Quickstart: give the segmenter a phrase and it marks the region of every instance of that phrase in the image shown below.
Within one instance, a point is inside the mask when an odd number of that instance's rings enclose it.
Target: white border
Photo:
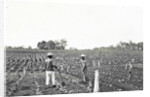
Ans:
[[[60,97],[73,96],[71,97],[80,96],[85,96],[89,97],[91,96],[95,97],[96,96],[115,97],[120,97],[118,96],[127,97],[144,97],[142,96],[146,97],[149,96],[149,81],[150,83],[149,76],[149,69],[150,63],[149,65],[149,60],[148,60],[150,52],[149,53],[150,47],[148,45],[150,44],[149,41],[150,38],[149,37],[148,33],[150,32],[149,27],[150,29],[150,9],[149,4],[150,6],[149,0],[44,0],[42,1],[49,2],[66,3],[71,3],[88,4],[106,5],[111,5],[128,6],[133,6],[142,7],[143,9],[143,24],[144,42],[144,91],[125,92],[111,92],[99,93],[89,94],[91,93],[83,94],[73,94],[53,95],[41,96],[44,97],[53,96],[57,97],[62,96]],[[3,36],[4,36],[2,32],[3,32],[3,28],[1,32],[0,30],[0,63],[1,61],[0,68],[0,79],[1,83],[0,94],[3,94],[4,86],[3,88],[4,69],[4,53]],[[27,0],[27,1],[31,1],[40,2],[40,0]],[[3,0],[6,2],[9,0]],[[0,23],[3,23],[3,21],[0,21]],[[33,96],[27,96],[30,97],[35,97]],[[42,97],[40,96],[35,96],[38,97]],[[21,0],[18,0],[18,1],[22,1]],[[25,1],[26,0],[22,0],[23,1]]]
[[[0,15],[1,13],[0,22],[0,27],[1,25],[0,30],[0,96],[4,96],[4,48],[3,50],[4,45],[3,42],[4,44],[3,37],[4,33],[3,32],[4,28],[3,30],[4,26],[3,28],[4,24],[3,26],[4,18],[4,14],[3,16],[4,12],[3,9],[4,11],[3,6],[3,0],[0,0],[0,3],[1,1],[2,5],[0,5]]]

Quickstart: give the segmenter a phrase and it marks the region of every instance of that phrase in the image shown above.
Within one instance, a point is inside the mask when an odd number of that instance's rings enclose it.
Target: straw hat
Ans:
[[[81,57],[85,57],[87,55],[81,54]]]
[[[49,52],[48,51],[47,56],[53,56],[53,53]]]

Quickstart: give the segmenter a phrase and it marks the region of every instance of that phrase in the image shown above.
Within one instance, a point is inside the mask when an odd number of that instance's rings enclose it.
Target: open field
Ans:
[[[99,68],[100,77],[99,84],[100,82],[99,88],[100,86],[100,92],[119,91],[141,90],[143,90],[143,52],[141,51],[119,51],[115,50],[109,51],[69,51],[63,50],[65,51],[51,51],[55,54],[54,59],[54,64],[60,68],[63,79],[66,85],[62,87],[58,88],[54,88],[48,87],[45,84],[45,73],[42,69],[42,65],[44,64],[44,60],[48,51],[23,51],[19,50],[21,51],[6,51],[6,58],[5,62],[6,72],[5,71],[6,77],[6,96],[16,96],[39,95],[58,94],[79,93],[88,93],[93,91],[94,81],[94,72],[96,68],[98,61],[100,61],[100,70]],[[91,82],[91,87],[89,87],[87,83],[82,83],[82,76],[80,68],[81,68],[80,64],[79,63],[80,54],[82,54],[83,53],[87,55],[86,59],[88,63],[88,74],[87,74],[89,82]],[[132,76],[130,80],[128,78],[128,73],[125,69],[125,65],[129,59],[134,59],[134,64],[133,62],[134,67],[132,71]],[[57,82],[59,85],[61,81],[58,73],[57,72],[56,77]]]

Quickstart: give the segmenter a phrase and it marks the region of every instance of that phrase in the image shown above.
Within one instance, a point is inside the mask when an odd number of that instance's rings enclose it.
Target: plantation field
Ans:
[[[143,90],[143,52],[141,51],[124,51],[112,50],[106,51],[108,50],[100,51],[71,51],[67,50],[61,51],[50,51],[54,53],[54,64],[61,70],[61,74],[64,82],[65,82],[65,86],[60,86],[56,88],[48,87],[45,84],[45,73],[43,70],[44,60],[46,57],[46,53],[49,51],[37,51],[39,50],[31,51],[18,51],[12,50],[14,51],[6,51],[5,67],[6,69],[5,76],[6,92],[6,96],[17,96],[38,95],[60,94],[77,93],[88,93],[93,91],[94,81],[94,72],[97,68],[98,61],[99,63],[100,61],[99,75],[100,79],[99,82],[100,92],[121,91],[139,90]],[[82,79],[81,66],[79,62],[80,58],[80,54],[83,54],[81,53],[87,54],[86,59],[88,63],[88,71],[87,75],[88,77],[88,81],[92,84],[90,85],[82,82]],[[132,75],[131,79],[128,79],[128,71],[125,70],[125,65],[130,59],[134,59],[132,74]],[[61,82],[60,76],[58,72],[56,72],[56,77],[58,86]]]

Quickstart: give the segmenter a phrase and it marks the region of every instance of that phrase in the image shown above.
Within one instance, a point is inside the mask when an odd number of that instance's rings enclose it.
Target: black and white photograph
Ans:
[[[5,8],[4,12],[5,17],[4,26],[5,33],[4,34],[4,47],[5,51],[4,70],[5,77],[4,86],[5,97],[50,95],[58,95],[84,93],[111,92],[123,92],[136,91],[135,93],[143,90],[143,42],[143,8],[136,6],[102,5],[104,4],[89,4],[57,2],[51,2],[48,0],[5,0]]]

